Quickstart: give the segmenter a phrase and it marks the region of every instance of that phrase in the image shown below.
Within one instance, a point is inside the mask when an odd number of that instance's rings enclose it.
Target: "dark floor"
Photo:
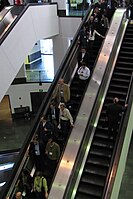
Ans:
[[[8,96],[5,96],[0,104],[0,140],[0,151],[4,151],[9,150],[21,148],[28,133],[32,122],[34,120],[25,120],[24,118],[13,120],[11,115],[10,110],[8,98]]]

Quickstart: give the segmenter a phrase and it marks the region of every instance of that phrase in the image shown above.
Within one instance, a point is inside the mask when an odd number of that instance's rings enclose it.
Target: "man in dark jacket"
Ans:
[[[119,99],[118,98],[114,98],[113,101],[113,103],[109,105],[108,105],[107,109],[108,125],[108,130],[109,136],[111,136],[115,134],[117,132],[118,128],[118,123],[120,119],[120,115],[125,109],[127,105],[125,105],[125,107],[124,107],[118,103],[119,101]]]
[[[54,129],[53,124],[49,121],[48,120],[47,116],[43,116],[43,118],[42,116],[40,120],[39,133],[39,138],[41,143],[43,143],[44,147],[45,147],[48,140],[49,139],[53,136]]]
[[[54,102],[52,102],[49,107],[47,114],[48,118],[53,125],[54,129],[53,135],[55,139],[56,138],[58,137],[58,128],[57,128],[59,124],[59,113],[60,111],[58,107],[56,107]]]
[[[88,52],[87,53],[86,48],[82,47],[81,50],[78,55],[78,67],[81,67],[83,61],[84,62],[85,62],[87,66],[89,66],[90,56]]]

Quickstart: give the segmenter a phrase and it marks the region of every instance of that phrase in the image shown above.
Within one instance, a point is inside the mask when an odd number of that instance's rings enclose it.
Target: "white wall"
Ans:
[[[66,0],[51,0],[51,2],[57,2],[58,4],[58,9],[61,10],[65,10],[66,8]]]
[[[22,78],[26,77],[25,65],[23,64],[16,76],[16,78]]]
[[[6,92],[14,78],[17,74],[21,67],[26,57],[33,47],[35,43],[36,42],[41,39],[51,37],[55,35],[59,34],[59,29],[57,11],[57,6],[55,5],[49,5],[41,6],[37,5],[39,6],[32,6],[27,9],[27,10],[18,22],[4,41],[0,47],[0,67],[1,71],[0,76],[0,85],[2,85],[1,89],[0,90],[0,101],[1,101]]]
[[[50,83],[41,84],[43,85],[41,86],[40,87],[38,83],[34,83],[32,84],[27,84],[11,85],[10,87],[6,94],[9,95],[11,108],[11,112],[14,113],[14,108],[19,107],[21,106],[19,105],[25,106],[29,106],[30,108],[31,111],[32,109],[31,104],[30,93],[33,92],[39,92],[39,89],[43,89],[44,92],[47,92],[50,86]]]
[[[65,55],[68,48],[69,42],[74,36],[81,23],[81,18],[64,17],[63,17],[59,19],[59,35],[53,37],[53,44],[54,60],[54,65],[55,73],[56,73],[59,67],[64,56]]]

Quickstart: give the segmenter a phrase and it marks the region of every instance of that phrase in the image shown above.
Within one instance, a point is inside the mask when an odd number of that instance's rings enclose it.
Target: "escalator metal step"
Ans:
[[[112,150],[110,148],[106,148],[106,149],[102,147],[96,146],[93,145],[91,148],[90,153],[91,155],[95,154],[94,155],[105,157],[109,157],[110,158],[112,154]]]
[[[127,82],[128,84],[130,80],[128,80],[117,78],[113,77],[112,80],[113,81],[121,82],[125,82],[126,83]]]
[[[118,62],[119,61],[123,61],[121,60],[128,62],[126,63],[131,62],[133,61],[133,57],[125,56],[119,56]]]
[[[89,163],[93,164],[92,163],[95,165],[100,165],[104,166],[109,167],[110,159],[111,158],[102,158],[96,155],[93,155],[89,154],[87,161],[88,165]]]
[[[98,130],[95,135],[97,138],[101,138],[108,139],[108,136],[107,131],[103,131],[103,130],[100,131]]]
[[[105,178],[105,177],[93,174],[89,174],[89,177],[87,174],[83,174],[83,175],[81,179],[82,182],[87,184],[91,184],[94,185],[92,184],[100,186],[104,186]]]
[[[133,47],[128,47],[122,46],[121,49],[127,51],[128,51],[128,52],[133,50]]]
[[[101,197],[89,195],[87,194],[88,195],[84,194],[84,195],[81,193],[77,193],[76,198],[77,199],[101,199]]]
[[[122,91],[109,90],[108,93],[114,95],[115,93],[116,96],[121,95],[127,96],[126,95],[127,93],[122,90]]]
[[[120,53],[121,57],[124,53],[125,56],[129,56],[129,57],[133,55],[133,52],[131,51],[128,52],[126,51],[121,50]],[[118,57],[118,59],[119,59],[119,58]]]
[[[106,176],[108,171],[108,167],[101,165],[96,165],[89,163],[89,165],[86,165],[85,168],[84,173],[88,173],[87,174],[89,173],[101,176],[105,177]]]
[[[129,77],[130,79],[131,75],[131,74],[120,72],[114,72],[113,76],[119,76],[117,77],[123,76],[124,78],[128,78]]]
[[[100,138],[95,137],[93,144],[96,146],[104,147],[105,149],[105,147],[108,148],[113,148],[114,144],[112,141],[106,139]]]
[[[79,192],[87,194],[94,196],[96,196],[101,197],[102,195],[103,188],[95,185],[90,185],[82,183],[79,188]],[[88,197],[89,199],[89,196]]]

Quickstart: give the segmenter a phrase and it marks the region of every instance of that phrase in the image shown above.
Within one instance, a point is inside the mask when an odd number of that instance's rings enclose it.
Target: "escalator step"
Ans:
[[[79,187],[78,191],[82,193],[89,194],[89,195],[101,197],[102,195],[103,188],[95,185],[90,185],[82,183]]]
[[[88,165],[89,163],[93,164],[92,163],[95,165],[101,165],[109,167],[110,159],[111,158],[107,158],[103,157],[105,158],[101,157],[97,156],[98,155],[93,155],[89,154],[87,161]]]
[[[77,193],[76,198],[74,199],[101,199],[101,197],[89,195],[87,194],[88,195],[81,193]]]
[[[120,88],[124,89],[128,89],[128,86],[124,85],[120,85],[111,83],[111,85],[109,86],[116,88],[116,87],[122,89]]]
[[[131,76],[131,74],[119,72],[115,72],[114,71],[113,76],[118,76],[118,77],[122,76],[124,78],[130,78]]]
[[[90,175],[84,174],[83,175],[81,179],[82,182],[88,184],[92,184],[100,186],[104,186],[105,178],[105,177],[93,174],[88,174]]]
[[[107,131],[106,131],[100,130],[102,131],[96,131],[95,137],[96,136],[97,138],[101,138],[108,139],[108,136]]]
[[[95,155],[105,157],[109,157],[110,158],[112,154],[112,150],[110,148],[106,148],[106,149],[102,147],[96,146],[92,146],[90,152],[91,155]]]
[[[89,165],[86,165],[85,168],[84,173],[89,173],[98,175],[106,177],[104,176],[106,176],[108,171],[108,167],[101,165],[96,165],[89,163]]]
[[[94,145],[97,146],[109,148],[113,148],[114,144],[113,142],[109,140],[96,137],[93,142]]]
[[[122,43],[122,47],[123,45],[126,46],[132,46],[133,44],[132,42],[123,41],[125,42]]]
[[[133,57],[123,56],[119,56],[118,61],[126,61],[128,64],[128,62],[132,62],[133,61]]]
[[[125,79],[122,79],[113,77],[111,81],[123,82],[128,83],[129,83],[129,80]],[[121,84],[120,82],[119,84]]]
[[[129,56],[129,57],[133,55],[133,52],[131,51],[129,52],[121,50],[120,53],[121,57],[123,54],[128,56]]]
[[[128,47],[122,46],[121,49],[127,51],[128,51],[128,52],[133,50],[133,47]]]
[[[127,96],[126,95],[128,94],[122,90],[122,91],[109,90],[108,93],[114,95],[115,93],[116,96],[121,95]],[[119,88],[119,90],[120,90],[120,89]]]
[[[129,67],[125,66],[127,67],[122,67],[118,66],[117,65],[116,70],[120,70],[128,72],[131,72],[132,71],[132,67],[127,68]],[[128,57],[128,59],[129,59],[129,58]]]

